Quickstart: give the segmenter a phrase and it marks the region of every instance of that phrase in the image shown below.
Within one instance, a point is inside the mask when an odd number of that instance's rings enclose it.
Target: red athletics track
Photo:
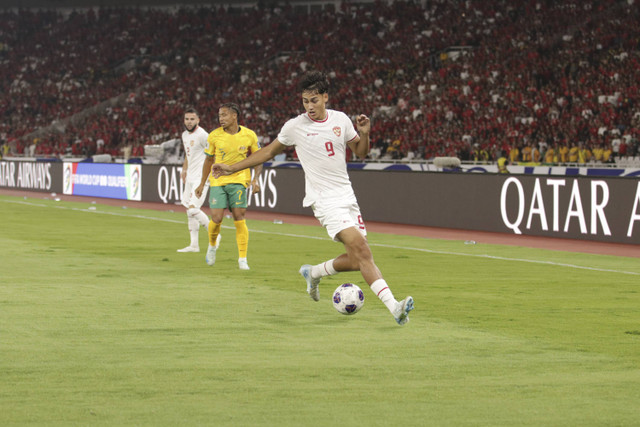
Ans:
[[[640,258],[640,245],[624,244],[532,236],[526,236],[503,233],[463,230],[366,221],[367,229],[373,232],[416,236],[426,238],[454,240],[472,240],[480,243],[519,246],[574,252],[632,257]],[[146,209],[183,211],[182,205],[130,201],[92,197],[60,195],[55,195],[64,201],[85,202],[89,203],[94,201],[98,204]],[[246,219],[273,221],[274,219],[281,220],[285,223],[309,225],[320,225],[314,217],[309,216],[252,211],[249,207],[246,215]],[[48,193],[14,190],[0,189],[0,194],[9,196],[24,197],[35,200],[53,197]]]

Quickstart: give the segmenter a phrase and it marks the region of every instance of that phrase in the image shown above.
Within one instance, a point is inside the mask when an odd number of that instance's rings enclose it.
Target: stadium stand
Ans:
[[[142,156],[143,146],[177,138],[181,131],[181,115],[185,105],[195,105],[202,112],[204,128],[215,128],[217,105],[231,100],[244,106],[243,122],[268,143],[288,118],[302,111],[294,81],[305,69],[320,68],[329,74],[333,85],[331,103],[350,114],[367,113],[373,117],[374,156],[379,160],[414,161],[454,155],[464,160],[493,161],[514,148],[537,147],[542,160],[550,148],[556,148],[550,162],[570,163],[556,153],[573,145],[584,150],[577,162],[616,162],[640,167],[640,5],[634,0],[555,1],[537,0],[522,2],[472,0],[464,2],[439,0],[426,2],[352,3],[302,6],[110,8],[60,9],[8,9],[0,12],[0,88],[2,92],[0,138],[9,142],[13,155],[68,156],[79,157],[102,153],[121,158],[126,147],[132,157]]]

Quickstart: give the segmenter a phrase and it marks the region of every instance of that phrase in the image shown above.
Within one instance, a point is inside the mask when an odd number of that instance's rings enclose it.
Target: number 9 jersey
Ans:
[[[325,119],[321,121],[314,120],[305,113],[287,121],[277,136],[277,140],[285,146],[295,146],[298,158],[305,171],[305,197],[303,201],[303,206],[308,207],[319,201],[329,203],[355,197],[347,171],[346,158],[347,143],[359,137],[352,122],[347,115],[339,111],[327,109]]]

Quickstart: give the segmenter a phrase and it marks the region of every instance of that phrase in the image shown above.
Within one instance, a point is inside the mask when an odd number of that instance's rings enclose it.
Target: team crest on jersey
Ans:
[[[193,146],[195,142],[193,141],[195,140],[191,140],[190,143],[191,146]]]
[[[245,152],[247,149],[247,147],[245,146],[240,146],[238,149],[239,152]]]
[[[335,135],[339,137],[341,134],[341,128],[337,126],[333,128],[333,131]]]

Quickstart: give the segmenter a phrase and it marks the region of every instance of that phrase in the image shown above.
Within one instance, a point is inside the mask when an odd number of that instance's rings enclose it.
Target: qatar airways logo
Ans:
[[[251,186],[249,186],[248,202],[248,206],[265,207],[273,208],[277,205],[278,197],[277,188],[275,184],[275,179],[278,172],[274,169],[264,169],[260,176],[258,178],[258,183],[260,187],[260,192],[254,194],[251,190]],[[252,169],[251,174],[253,180],[255,175]]]
[[[184,185],[181,181],[180,175],[183,167],[169,166],[161,166],[157,176],[157,193],[160,199],[164,203],[173,203],[181,200]]]
[[[46,162],[14,162],[0,161],[0,187],[8,187],[32,189],[43,190],[50,190],[53,182],[51,172],[52,163]]]
[[[608,184],[601,180],[592,180],[587,190],[580,188],[578,178],[568,184],[566,179],[551,178],[543,179],[539,178],[535,179],[533,190],[528,194],[519,179],[515,177],[509,177],[503,184],[500,197],[500,209],[503,223],[516,234],[522,234],[523,227],[526,231],[534,228],[561,233],[569,233],[571,225],[577,224],[581,235],[600,235],[612,236],[610,222],[604,209],[609,205],[611,195]],[[628,212],[624,212],[624,217],[628,219],[626,236],[631,238],[635,226],[640,227],[640,182],[638,182],[633,203],[633,208]],[[515,210],[508,204],[514,197],[517,201]],[[551,190],[551,197],[547,196]],[[586,204],[582,200],[589,200]],[[631,198],[632,194],[625,195]],[[569,192],[568,201],[566,196]]]

